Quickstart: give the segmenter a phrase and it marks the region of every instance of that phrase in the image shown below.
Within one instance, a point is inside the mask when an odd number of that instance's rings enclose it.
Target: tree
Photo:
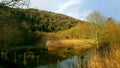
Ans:
[[[23,8],[27,7],[28,8],[30,1],[31,0],[1,0],[0,2],[0,6],[8,6],[14,8],[15,7],[16,8],[20,7]]]
[[[22,32],[19,28],[19,27],[15,25],[17,24],[7,22],[3,22],[5,23],[1,25],[3,26],[0,26],[1,27],[0,32],[0,41],[3,41],[1,42],[0,43],[1,45],[0,46],[2,50],[6,50],[8,48],[12,45],[15,45],[21,43],[23,41],[22,36]]]
[[[103,45],[112,45],[119,44],[120,38],[120,29],[118,24],[116,24],[116,22],[113,18],[109,18],[106,20],[106,24],[103,29],[101,35],[102,33],[101,41]]]
[[[105,23],[106,19],[102,14],[97,11],[94,11],[88,15],[87,18],[88,21],[93,23],[94,25],[95,37],[97,48],[99,44],[100,31],[102,27]]]

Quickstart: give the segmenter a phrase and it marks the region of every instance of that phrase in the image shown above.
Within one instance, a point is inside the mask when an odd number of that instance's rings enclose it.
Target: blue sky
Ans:
[[[42,10],[45,10],[54,12],[63,14],[74,17],[78,19],[85,20],[87,15],[91,12],[95,10],[96,10],[98,11],[106,17],[113,17],[115,19],[120,21],[120,7],[119,9],[120,5],[120,0],[31,0],[31,2],[30,7],[35,8]]]

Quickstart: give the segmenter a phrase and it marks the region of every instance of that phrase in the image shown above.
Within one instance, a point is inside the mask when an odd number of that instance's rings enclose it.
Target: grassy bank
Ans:
[[[48,50],[48,51],[56,53],[60,55],[64,55],[62,56],[68,55],[79,54],[89,50],[95,47],[95,45],[94,47],[95,41],[91,39],[63,39],[59,40],[49,40],[46,42],[46,46]]]
[[[110,46],[102,48],[100,47],[99,49],[93,50],[92,50],[88,59],[87,62],[78,63],[77,66],[77,68],[120,68],[120,53],[119,55],[120,51],[120,46],[118,45],[113,45],[115,46]]]
[[[87,65],[91,68],[91,67],[94,68],[120,68],[120,53],[119,55],[120,51],[120,46],[119,45],[115,45],[113,46],[109,46],[111,47],[104,48],[100,51],[96,51],[94,55],[93,53],[89,60],[88,63],[89,61],[89,65]]]

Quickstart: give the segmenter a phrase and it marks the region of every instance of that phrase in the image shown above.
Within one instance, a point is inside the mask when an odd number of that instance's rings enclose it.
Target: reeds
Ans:
[[[95,41],[91,39],[64,39],[60,40],[53,40],[47,41],[46,47],[47,45],[48,50],[57,50],[60,49],[58,50],[63,49],[74,50],[78,50],[85,49],[93,47],[93,44],[95,44]]]
[[[88,62],[84,64],[84,62],[82,65],[83,67],[80,66],[81,64],[78,64],[79,66],[78,68],[120,68],[120,46],[119,45],[115,45],[113,46],[109,46],[99,49],[98,49],[91,51],[90,55],[87,61]],[[87,66],[87,67],[84,66],[88,65]]]
[[[84,57],[82,60],[84,62],[79,62],[75,68],[120,68],[120,48],[119,44],[112,45],[108,46],[102,46],[98,48],[91,47],[94,45],[91,45],[91,43],[94,44],[94,41],[90,40],[78,40],[72,39],[74,40],[61,40],[53,41],[49,41],[48,46],[52,48],[57,50],[61,53],[60,51],[62,51],[66,52],[65,48],[66,49],[67,49],[68,52],[69,48],[74,48],[74,49],[71,50],[79,52],[80,51],[75,50],[75,45],[76,47],[76,48],[81,49],[89,48],[88,52],[89,51],[90,51],[89,56],[87,59],[87,61],[84,61]],[[88,41],[87,43],[83,43],[87,41]],[[80,45],[81,44],[83,45]],[[85,45],[86,44],[88,45]],[[60,49],[61,47],[61,50]],[[91,48],[93,49],[90,49]]]

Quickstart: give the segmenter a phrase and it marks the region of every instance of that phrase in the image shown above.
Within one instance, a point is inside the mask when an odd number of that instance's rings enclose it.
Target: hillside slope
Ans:
[[[64,15],[51,12],[41,10],[33,9],[26,9],[12,8],[4,6],[0,6],[0,40],[1,48],[3,48],[7,46],[8,48],[10,45],[14,45],[29,44],[34,43],[36,41],[41,40],[44,35],[43,36],[42,31],[44,34],[44,32],[46,33],[55,32],[67,30],[75,26],[79,23],[83,23],[84,22],[77,19]]]
[[[36,31],[49,32],[59,31],[68,29],[74,26],[78,23],[82,23],[83,22],[79,20],[68,16],[52,12],[42,10],[32,9],[17,9],[0,6],[0,15],[1,21],[6,21],[6,18],[8,22],[13,22],[13,21],[18,23],[23,27],[28,30]]]
[[[55,33],[55,37],[56,36],[61,39],[94,39],[95,35],[94,33],[95,33],[94,29],[95,29],[94,25],[88,22],[83,22],[85,23],[80,24],[82,23],[76,25],[76,26],[73,27],[68,30],[63,31],[59,31]]]
[[[40,10],[34,9],[29,9],[28,11],[30,12],[27,12],[27,17],[26,21],[28,21],[28,19],[34,29],[37,30],[45,32],[54,32],[68,29],[74,26],[78,23],[81,22],[81,21],[71,17],[60,14],[55,13],[47,11]]]

